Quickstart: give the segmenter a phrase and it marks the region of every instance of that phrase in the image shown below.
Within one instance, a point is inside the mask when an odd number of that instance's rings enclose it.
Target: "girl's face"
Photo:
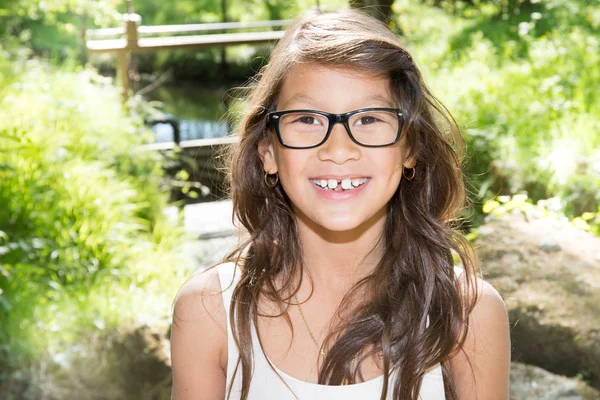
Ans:
[[[290,149],[282,146],[273,131],[272,144],[262,143],[259,147],[265,171],[271,174],[278,172],[280,183],[291,201],[297,218],[306,225],[318,230],[333,231],[358,231],[377,222],[383,223],[386,213],[386,206],[399,185],[402,175],[402,167],[412,167],[412,163],[403,156],[403,138],[396,143],[387,147],[371,148],[362,146],[352,141],[343,124],[338,123],[333,126],[331,133],[325,143],[317,147],[308,149]],[[290,71],[285,80],[278,98],[277,111],[290,110],[316,110],[339,114],[365,108],[398,108],[391,93],[388,78],[349,70],[334,69],[313,64],[298,64]],[[294,123],[307,124],[311,127],[319,122],[309,117]],[[366,118],[350,123],[359,126],[373,122]],[[337,184],[336,190],[330,189]],[[322,187],[325,182],[327,188]]]

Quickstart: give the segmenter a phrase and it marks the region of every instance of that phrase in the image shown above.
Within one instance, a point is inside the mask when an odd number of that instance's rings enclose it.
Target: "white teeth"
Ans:
[[[356,178],[352,179],[348,178],[340,181],[333,179],[317,179],[311,180],[314,184],[324,189],[331,190],[335,190],[339,185],[344,190],[351,190],[362,185],[367,182],[368,178]]]

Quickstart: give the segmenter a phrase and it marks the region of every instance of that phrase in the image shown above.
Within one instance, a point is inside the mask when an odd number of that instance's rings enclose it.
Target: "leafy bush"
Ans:
[[[162,170],[158,154],[140,151],[138,146],[152,140],[152,136],[138,118],[128,116],[123,111],[118,90],[108,81],[90,70],[56,71],[38,60],[0,60],[0,204],[0,331],[0,391],[4,393],[2,383],[14,385],[31,364],[43,354],[51,355],[88,332],[128,322],[160,318],[167,321],[172,297],[186,272],[180,246],[184,243],[182,232],[171,223],[163,212],[167,202],[168,189],[161,184]]]
[[[499,18],[494,14],[479,13],[472,18],[452,18],[435,9],[416,9],[404,1],[398,7],[409,41],[434,89],[453,113],[464,130],[468,153],[467,174],[479,213],[484,202],[500,194],[507,195],[526,192],[533,201],[558,196],[565,202],[564,210],[571,218],[586,212],[595,212],[599,203],[600,182],[597,177],[597,150],[600,146],[600,42],[597,35],[600,30],[600,3],[584,0],[544,0],[535,3],[535,10]]]

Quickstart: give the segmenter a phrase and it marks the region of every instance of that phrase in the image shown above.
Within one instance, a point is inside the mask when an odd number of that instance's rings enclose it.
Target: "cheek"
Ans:
[[[304,165],[306,164],[306,157],[298,150],[281,149],[274,154],[279,172],[280,180],[285,189],[287,188],[291,189],[294,185],[294,182],[302,178],[303,176]]]
[[[402,174],[403,165],[404,161],[400,149],[393,148],[379,154],[372,160],[374,164],[372,165],[377,165],[380,172],[387,171],[387,176],[388,174],[390,180],[393,181],[400,178]]]

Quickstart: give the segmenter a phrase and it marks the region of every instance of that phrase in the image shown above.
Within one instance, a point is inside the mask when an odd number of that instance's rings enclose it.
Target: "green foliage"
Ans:
[[[30,46],[37,52],[63,60],[77,55],[83,45],[80,38],[82,31],[86,28],[120,24],[121,16],[115,9],[121,0],[101,0],[97,1],[65,0],[42,1],[26,0],[0,0],[0,32],[0,36],[17,37]]]
[[[161,0],[147,0],[142,2],[135,2],[135,12],[142,16],[145,25],[175,24],[209,22],[220,22],[224,20],[221,0],[179,1],[167,8]],[[301,11],[317,5],[317,0],[299,0],[295,1],[287,0],[250,0],[246,1],[234,0],[226,0],[226,21],[253,21],[283,19],[293,18]],[[321,7],[326,8],[337,8],[347,6],[348,0],[319,0]],[[118,8],[122,12],[126,12],[125,2]]]
[[[525,214],[534,213],[541,215],[545,218],[568,220],[577,228],[588,231],[596,235],[600,235],[600,205],[595,212],[586,212],[574,218],[569,218],[565,213],[565,202],[558,197],[538,201],[535,203],[525,194],[518,194],[513,196],[499,196],[484,203],[482,210],[484,214],[489,215],[500,216],[517,211]],[[473,235],[477,235],[476,230]]]
[[[43,353],[55,351],[80,337],[83,332],[150,318],[168,318],[169,308],[158,306],[170,303],[186,269],[175,270],[164,266],[185,265],[181,257],[182,232],[169,221],[164,213],[169,189],[163,188],[161,161],[156,154],[138,150],[140,145],[152,141],[152,136],[138,118],[128,116],[123,111],[118,90],[106,79],[89,70],[57,71],[38,61],[25,59],[1,59],[0,67],[0,204],[0,299],[0,392],[4,381],[17,379],[10,371],[25,368]]]
[[[529,9],[535,4],[540,2],[540,0],[422,0],[423,3],[429,5],[441,8],[447,12],[457,15],[472,17],[478,15],[500,15],[519,14]]]
[[[516,210],[526,213],[536,209],[536,207],[531,200],[524,193],[512,196],[499,196],[495,199],[489,200],[483,205],[483,213],[498,216],[515,211]],[[539,208],[544,211],[546,215],[550,215],[549,209],[543,205],[545,204],[540,204]]]
[[[579,228],[593,233],[598,236],[600,236],[600,205],[596,211],[597,212],[585,212],[580,216],[573,219],[573,223]]]
[[[580,157],[575,160],[575,165],[573,174],[567,175],[561,185],[557,187],[558,195],[566,202],[565,211],[568,215],[573,216],[581,215],[587,211],[594,211],[600,203],[600,166],[600,151],[597,151],[594,155],[586,157]]]
[[[598,156],[597,150],[600,146],[600,69],[600,40],[600,4],[592,1],[547,0],[533,3],[532,8],[517,14],[479,13],[472,18],[451,18],[439,10],[414,7],[406,1],[398,4],[404,30],[430,81],[430,85],[452,112],[463,129],[467,146],[467,174],[476,208],[480,211],[484,202],[498,195],[509,195],[524,192],[535,201],[557,195],[565,201],[564,211],[571,218],[594,211],[599,203]]]

